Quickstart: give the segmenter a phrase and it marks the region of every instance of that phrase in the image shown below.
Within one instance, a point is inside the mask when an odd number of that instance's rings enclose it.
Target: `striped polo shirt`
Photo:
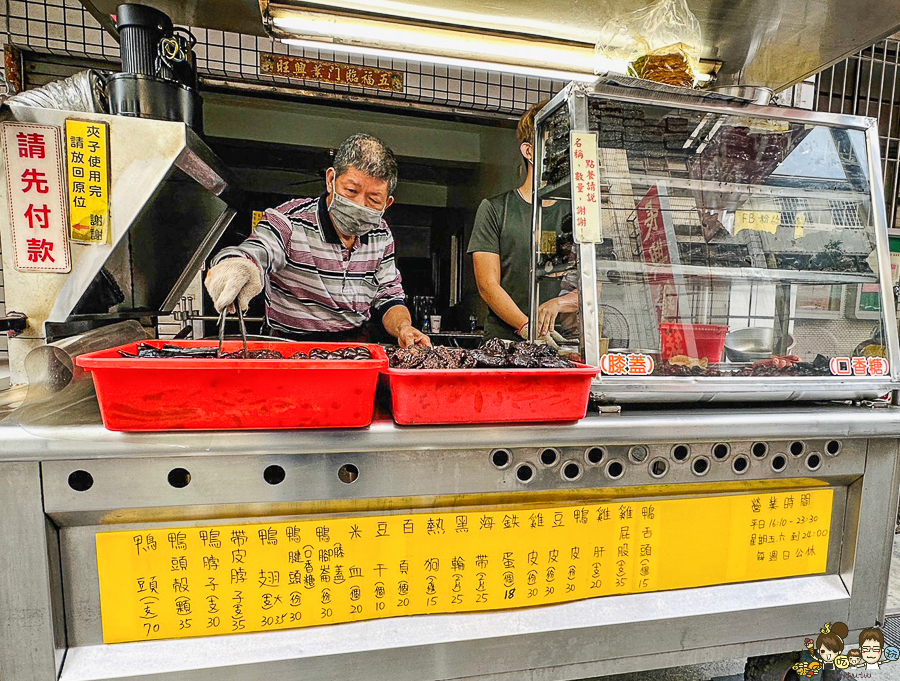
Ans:
[[[294,199],[265,212],[265,218],[258,223],[254,234],[237,246],[223,249],[213,260],[213,265],[228,257],[246,257],[254,261],[264,274],[265,314],[271,328],[289,332],[341,332],[358,328],[371,319],[373,307],[380,317],[391,307],[405,303],[399,270],[395,265],[393,237],[385,221],[377,228],[358,238],[349,250],[342,243],[332,223],[324,194],[317,198]]]

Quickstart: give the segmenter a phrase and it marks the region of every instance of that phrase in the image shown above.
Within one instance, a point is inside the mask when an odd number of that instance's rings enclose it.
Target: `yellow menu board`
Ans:
[[[480,611],[550,604],[605,595],[655,591],[819,573],[826,569],[833,495],[831,488],[797,491],[543,507],[323,518],[282,522],[105,532],[96,535],[104,642],[108,643],[274,630],[414,614]]]
[[[99,244],[107,244],[109,235],[109,167],[108,124],[99,122],[66,119],[66,147],[69,205],[70,235],[72,241]]]

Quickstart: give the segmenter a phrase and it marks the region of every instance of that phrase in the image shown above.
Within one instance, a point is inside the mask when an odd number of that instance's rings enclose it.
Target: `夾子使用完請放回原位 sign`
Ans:
[[[108,244],[109,236],[110,203],[109,154],[109,133],[108,124],[101,122],[68,119],[65,125],[67,172],[69,200],[69,216],[71,239],[77,242],[100,244]]]

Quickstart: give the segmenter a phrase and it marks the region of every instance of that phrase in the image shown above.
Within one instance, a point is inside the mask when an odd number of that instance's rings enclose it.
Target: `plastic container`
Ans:
[[[125,431],[338,428],[365,427],[372,422],[376,387],[380,371],[388,366],[387,356],[378,345],[350,343],[272,342],[251,342],[248,350],[274,349],[287,356],[317,347],[325,350],[364,345],[370,349],[373,360],[275,360],[122,358],[117,350],[135,353],[138,344],[134,343],[77,357],[75,363],[92,373],[104,424],[108,429]],[[166,343],[185,347],[217,346],[215,341],[176,341],[150,340],[143,342],[159,347]],[[233,352],[242,349],[241,341],[225,341],[224,352]]]
[[[583,365],[568,369],[451,369],[445,370],[389,369],[385,372],[390,388],[394,422],[402,425],[418,425],[546,422],[579,420],[586,415],[592,379],[599,373],[599,369]]]
[[[720,362],[722,358],[728,327],[719,325],[669,323],[660,323],[662,355],[663,360],[667,360],[674,356],[683,355],[697,359],[705,358],[712,363]]]

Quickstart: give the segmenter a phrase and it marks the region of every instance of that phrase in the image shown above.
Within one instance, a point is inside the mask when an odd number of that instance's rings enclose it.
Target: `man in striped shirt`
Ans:
[[[394,240],[382,213],[394,202],[392,194],[397,182],[397,165],[392,152],[378,138],[356,133],[340,145],[332,167],[326,171],[326,192],[317,198],[294,199],[267,211],[251,237],[238,246],[224,249],[216,256],[206,278],[206,286],[218,312],[237,303],[245,311],[251,299],[264,290],[266,323],[270,334],[293,339],[349,340],[364,337],[362,328],[374,315],[402,347],[418,344],[430,345],[429,339],[412,325],[394,255]]]

